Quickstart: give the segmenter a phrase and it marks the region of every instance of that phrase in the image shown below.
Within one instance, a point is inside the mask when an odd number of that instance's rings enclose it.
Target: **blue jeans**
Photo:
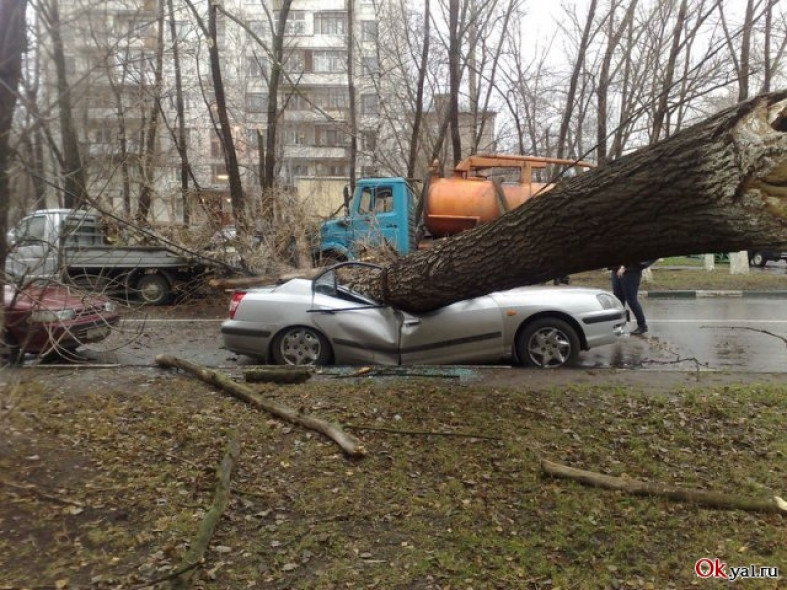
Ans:
[[[647,328],[647,323],[641,306],[637,297],[642,275],[642,271],[630,271],[624,272],[622,276],[618,277],[617,272],[612,269],[611,274],[612,291],[625,307],[627,305],[635,316],[638,327]]]

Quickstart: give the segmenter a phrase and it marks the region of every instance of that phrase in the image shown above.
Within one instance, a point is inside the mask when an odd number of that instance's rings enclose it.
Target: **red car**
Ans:
[[[94,343],[105,339],[119,320],[119,316],[115,311],[115,303],[58,285],[31,286],[20,289],[6,284],[4,295],[5,344],[11,353],[31,353],[47,356],[61,355],[72,352],[83,344]]]

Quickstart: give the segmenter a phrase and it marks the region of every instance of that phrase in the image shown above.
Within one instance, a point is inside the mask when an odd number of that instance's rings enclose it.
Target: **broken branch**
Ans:
[[[772,513],[787,514],[787,506],[782,499],[776,496],[768,500],[753,499],[721,493],[690,489],[672,488],[631,479],[625,479],[570,467],[541,458],[540,464],[542,471],[554,477],[573,480],[586,485],[607,489],[622,491],[635,495],[664,497],[671,500],[696,503],[711,508]]]
[[[234,397],[268,412],[276,417],[289,422],[321,433],[336,442],[347,455],[359,457],[365,455],[366,451],[359,439],[344,432],[339,426],[321,419],[308,416],[288,407],[260,398],[249,388],[234,381],[230,378],[191,362],[168,355],[158,355],[155,360],[158,365],[182,369],[191,373],[200,379],[208,383],[219,387]]]
[[[202,562],[204,554],[211,539],[218,523],[224,512],[229,501],[230,489],[230,476],[233,465],[239,454],[239,446],[237,435],[233,435],[228,445],[227,450],[221,462],[217,468],[217,480],[213,503],[203,519],[197,536],[189,550],[184,556],[179,568],[182,572],[171,580],[171,588],[176,589],[186,588],[189,584],[191,576],[194,570],[194,565]]]

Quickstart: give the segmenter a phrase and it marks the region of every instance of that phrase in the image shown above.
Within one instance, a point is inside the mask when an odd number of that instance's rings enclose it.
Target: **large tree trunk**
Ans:
[[[554,277],[634,261],[694,253],[734,251],[757,245],[787,245],[787,196],[783,188],[787,178],[787,90],[753,99],[720,113],[661,142],[616,160],[605,168],[592,170],[566,181],[490,223],[438,242],[433,247],[398,259],[381,274],[363,277],[356,286],[375,298],[408,311],[421,312],[494,291],[546,281]]]
[[[0,262],[5,269],[5,261],[7,254],[7,243],[4,237],[7,231],[9,207],[9,189],[8,166],[10,158],[9,143],[17,97],[17,89],[21,74],[22,55],[25,45],[26,20],[25,15],[27,4],[26,0],[11,0],[0,3]],[[4,272],[0,272],[0,291],[4,292],[5,278]],[[3,329],[0,333],[0,352],[3,347],[5,337]],[[0,325],[5,326],[3,308],[0,306]]]

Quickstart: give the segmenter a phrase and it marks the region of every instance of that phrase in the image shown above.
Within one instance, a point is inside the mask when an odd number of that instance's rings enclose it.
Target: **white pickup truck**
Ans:
[[[38,210],[24,218],[7,234],[10,250],[6,262],[6,273],[18,281],[26,282],[57,277],[71,282],[92,291],[140,299],[149,305],[162,305],[170,302],[174,294],[189,282],[211,270],[210,260],[161,246],[120,246],[110,244],[99,214],[81,210],[61,209]]]

